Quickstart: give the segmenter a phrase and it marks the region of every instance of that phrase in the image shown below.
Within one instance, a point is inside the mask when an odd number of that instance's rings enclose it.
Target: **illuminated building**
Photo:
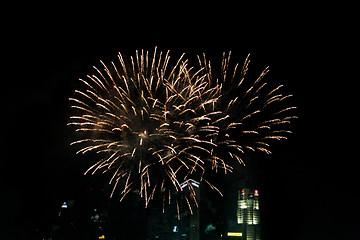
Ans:
[[[237,225],[239,223],[242,234],[242,239],[251,240],[261,240],[260,231],[260,220],[259,197],[259,193],[257,189],[253,191],[247,188],[238,191],[237,217]]]

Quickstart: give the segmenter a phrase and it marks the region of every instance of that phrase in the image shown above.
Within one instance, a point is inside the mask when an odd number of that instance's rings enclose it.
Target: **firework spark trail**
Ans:
[[[167,52],[164,59],[161,51],[157,58],[155,49],[154,56],[149,65],[148,52],[140,54],[136,53],[135,61],[131,57],[131,66],[126,65],[120,53],[119,55],[121,70],[112,62],[113,69],[111,70],[102,62],[106,74],[94,67],[100,76],[93,75],[82,81],[89,88],[85,91],[74,91],[82,99],[74,98],[68,99],[74,103],[72,107],[79,110],[79,115],[71,117],[71,125],[76,126],[76,131],[89,132],[91,137],[71,143],[85,145],[77,153],[85,153],[91,151],[98,153],[107,152],[110,157],[105,157],[90,167],[87,172],[94,169],[93,173],[105,167],[110,168],[117,168],[112,178],[117,180],[114,189],[121,178],[126,178],[125,187],[121,194],[125,195],[129,192],[128,185],[132,169],[138,166],[137,172],[140,176],[140,195],[146,199],[146,206],[156,187],[151,189],[149,171],[159,166],[153,166],[161,163],[161,172],[156,174],[163,178],[168,178],[175,189],[179,190],[178,172],[184,167],[188,169],[204,169],[199,163],[200,157],[189,152],[192,142],[201,142],[190,133],[197,127],[192,123],[205,119],[196,109],[200,106],[204,107],[213,101],[204,102],[199,100],[207,86],[200,74],[200,71],[193,73],[186,67],[186,61],[181,62],[183,55],[179,58],[175,66],[168,69],[169,56]],[[210,95],[211,91],[203,95]]]
[[[291,119],[296,118],[296,116],[285,112],[297,108],[295,107],[288,107],[282,102],[293,95],[287,95],[277,94],[278,90],[283,86],[281,85],[272,89],[266,87],[267,83],[263,83],[264,76],[268,73],[269,69],[265,68],[258,78],[248,86],[245,86],[245,75],[248,70],[248,66],[250,62],[249,55],[246,59],[239,75],[237,87],[232,84],[237,75],[238,64],[236,64],[232,74],[228,74],[231,51],[227,56],[224,53],[222,64],[221,73],[223,88],[221,102],[225,103],[216,105],[219,111],[223,111],[219,118],[215,118],[212,123],[219,127],[218,135],[218,139],[222,138],[224,139],[229,138],[229,140],[221,141],[217,144],[222,151],[226,148],[228,149],[226,158],[236,158],[239,162],[244,163],[240,156],[244,153],[243,149],[258,150],[268,154],[271,153],[269,147],[270,145],[268,140],[273,139],[279,140],[286,139],[286,133],[292,133],[283,129],[285,124],[289,124]],[[198,58],[200,66],[211,65],[206,62],[205,54],[202,60],[199,56]],[[215,82],[214,77],[209,70],[208,74],[209,82]],[[235,144],[231,144],[231,140],[235,140]],[[213,162],[219,165],[219,160]],[[228,133],[228,129],[234,129]],[[276,124],[283,126],[275,127]],[[224,105],[227,106],[224,112]],[[211,69],[211,66],[206,67]]]
[[[269,147],[272,140],[286,139],[286,134],[290,133],[285,127],[295,116],[290,114],[293,107],[289,107],[283,102],[292,95],[283,95],[278,92],[282,85],[270,90],[262,80],[269,69],[267,67],[254,82],[244,81],[249,63],[249,55],[246,59],[240,71],[237,63],[232,71],[230,65],[231,52],[223,55],[220,76],[213,76],[211,64],[203,54],[202,58],[198,56],[199,66],[190,66],[183,53],[177,61],[171,62],[169,52],[158,52],[156,47],[153,54],[137,50],[135,56],[127,59],[118,53],[118,63],[112,61],[110,66],[101,61],[102,69],[94,67],[96,74],[80,80],[83,84],[83,90],[75,90],[74,97],[70,98],[75,114],[70,119],[70,123],[82,139],[70,143],[81,148],[76,152],[83,154],[93,152],[102,156],[86,172],[112,172],[110,185],[115,181],[111,197],[117,188],[121,187],[121,201],[129,192],[138,189],[146,207],[157,192],[162,195],[164,207],[167,198],[170,205],[172,192],[182,192],[181,182],[194,178],[205,182],[213,189],[221,193],[217,188],[206,179],[206,171],[222,169],[225,173],[232,172],[235,163],[245,164],[242,157],[247,149],[271,153]],[[185,197],[191,211],[190,198]],[[189,187],[192,197],[196,191]]]

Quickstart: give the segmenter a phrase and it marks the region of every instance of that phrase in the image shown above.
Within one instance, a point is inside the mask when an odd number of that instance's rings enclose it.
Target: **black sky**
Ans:
[[[110,19],[99,19],[89,13],[70,20],[64,14],[48,15],[40,19],[22,23],[9,31],[6,54],[7,64],[3,81],[3,108],[5,109],[3,131],[6,137],[5,157],[1,161],[1,186],[2,218],[0,238],[11,232],[23,237],[41,224],[62,200],[72,198],[88,186],[89,178],[82,176],[85,166],[74,154],[74,150],[69,147],[72,132],[65,125],[70,114],[68,100],[77,84],[77,79],[86,76],[94,64],[99,66],[99,59],[108,62],[114,60],[118,51],[133,55],[136,49],[144,49],[152,51],[155,46],[163,50],[170,49],[172,55],[178,56],[185,51],[189,57],[205,52],[212,57],[221,57],[222,52],[231,50],[235,59],[241,62],[251,52],[250,74],[254,77],[269,64],[270,70],[266,80],[284,84],[286,92],[294,94],[293,103],[298,109],[299,118],[294,125],[294,133],[287,142],[275,146],[273,155],[262,160],[260,155],[251,169],[263,194],[263,217],[265,234],[268,239],[350,239],[358,234],[359,220],[353,216],[359,213],[359,195],[356,190],[357,171],[347,148],[342,147],[347,139],[344,134],[352,123],[343,121],[350,103],[342,104],[344,86],[352,86],[340,63],[352,49],[347,46],[349,37],[346,28],[336,26],[337,20],[331,15],[319,15],[320,9],[291,8],[286,11],[266,11],[253,15],[244,10],[220,14],[216,11],[202,15],[191,13],[192,19],[183,12],[179,15],[169,13],[164,17],[139,16],[140,22],[130,19],[131,13]]]

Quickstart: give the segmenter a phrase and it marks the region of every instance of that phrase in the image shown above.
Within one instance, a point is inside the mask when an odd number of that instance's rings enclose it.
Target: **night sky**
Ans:
[[[53,217],[62,201],[76,199],[90,205],[82,196],[97,178],[83,176],[86,166],[85,160],[75,155],[76,149],[69,146],[73,136],[72,130],[66,124],[70,115],[69,98],[78,84],[78,79],[86,76],[92,69],[93,65],[99,66],[102,59],[106,64],[116,59],[117,51],[132,56],[137,48],[153,51],[155,46],[164,51],[170,49],[171,56],[179,56],[186,51],[188,58],[204,52],[212,58],[221,57],[223,51],[233,51],[233,61],[243,62],[247,54],[251,53],[249,77],[256,77],[267,66],[271,67],[266,79],[284,85],[284,92],[294,94],[292,102],[297,108],[299,119],[294,122],[293,133],[288,140],[274,146],[272,155],[255,154],[249,167],[253,183],[260,190],[264,239],[355,239],[359,234],[359,195],[356,183],[358,172],[356,165],[357,155],[351,155],[348,134],[354,121],[347,109],[354,101],[344,97],[355,79],[348,76],[349,69],[356,66],[349,58],[355,49],[349,46],[351,37],[343,27],[336,25],[337,21],[332,15],[318,15],[320,10],[303,7],[298,10],[291,9],[287,12],[263,11],[259,15],[245,14],[246,10],[224,14],[191,12],[188,17],[183,11],[179,18],[169,12],[165,17],[145,15],[137,22],[129,17],[131,13],[118,17],[101,21],[89,13],[70,20],[66,14],[50,12],[37,20],[25,21],[9,30],[6,53],[2,58],[8,60],[2,73],[2,106],[5,110],[3,127],[5,146],[1,163],[1,212],[0,239],[29,239]],[[220,198],[216,204],[224,204]]]

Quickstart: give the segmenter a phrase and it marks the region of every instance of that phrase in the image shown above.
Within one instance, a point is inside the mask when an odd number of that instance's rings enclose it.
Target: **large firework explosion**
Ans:
[[[190,191],[183,195],[191,211],[192,200],[197,205],[196,192],[188,179],[195,179],[201,183],[205,182],[213,189],[222,194],[206,177],[207,171],[230,173],[236,165],[244,165],[243,156],[247,150],[264,152],[268,154],[271,141],[285,139],[290,132],[286,129],[292,119],[296,118],[289,110],[294,108],[287,105],[285,100],[292,95],[280,94],[281,85],[271,89],[263,79],[269,68],[265,69],[255,81],[248,81],[245,77],[250,62],[248,56],[242,66],[236,65],[230,69],[230,54],[224,54],[220,69],[214,69],[204,55],[198,57],[198,63],[192,66],[183,55],[175,61],[171,62],[169,52],[158,52],[156,47],[153,53],[136,51],[135,57],[125,58],[119,53],[117,62],[106,65],[101,61],[101,69],[94,67],[96,73],[80,80],[83,84],[82,90],[75,90],[75,97],[70,99],[75,110],[69,124],[74,126],[80,140],[75,141],[70,145],[78,145],[80,149],[77,153],[84,154],[90,152],[98,153],[97,160],[85,173],[110,172],[109,183],[113,185],[111,196],[116,192],[120,192],[121,200],[131,191],[136,192],[145,200],[145,207],[158,194],[163,200],[163,206],[175,201],[178,209],[179,204],[177,199],[172,197],[173,193],[183,192],[185,182]]]

